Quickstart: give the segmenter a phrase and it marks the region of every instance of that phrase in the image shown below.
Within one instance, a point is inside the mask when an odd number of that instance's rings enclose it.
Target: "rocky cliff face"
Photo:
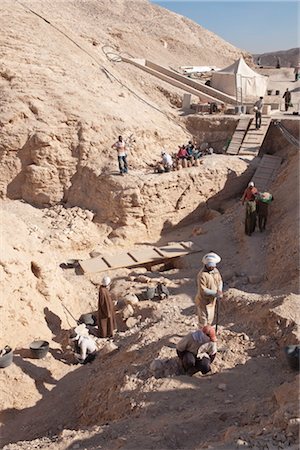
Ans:
[[[96,213],[95,221],[106,224],[112,227],[111,237],[129,240],[134,240],[138,234],[150,237],[158,237],[161,232],[171,228],[183,220],[188,221],[188,216],[192,214],[194,220],[199,220],[208,208],[206,201],[210,198],[210,203],[216,207],[223,201],[240,193],[254,169],[247,170],[248,163],[238,158],[229,158],[220,154],[204,157],[200,167],[194,167],[164,174],[157,174],[136,172],[132,175],[129,174],[125,177],[97,175],[91,170],[85,167],[78,176],[78,180],[74,179],[72,187],[69,192],[68,199],[68,205],[84,205]],[[226,189],[228,178],[232,181],[230,190]],[[246,174],[246,180],[241,174]]]
[[[5,0],[0,4],[2,37],[0,75],[1,103],[0,128],[0,154],[1,196],[14,199],[21,198],[40,207],[64,201],[73,182],[73,176],[77,179],[87,168],[97,176],[104,170],[108,171],[114,166],[111,145],[118,134],[134,134],[137,139],[135,154],[135,167],[139,167],[145,161],[151,162],[159,155],[161,146],[177,148],[177,143],[187,139],[189,133],[179,126],[181,120],[170,101],[171,96],[178,91],[153,77],[123,63],[114,63],[108,60],[104,53],[118,52],[151,59],[162,64],[175,66],[200,61],[204,64],[227,64],[237,58],[241,52],[215,35],[187,19],[144,1],[72,1],[64,2],[63,9],[59,0],[26,0],[21,4]]]

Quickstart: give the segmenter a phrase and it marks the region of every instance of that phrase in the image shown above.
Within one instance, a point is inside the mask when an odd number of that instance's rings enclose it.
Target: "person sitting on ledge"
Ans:
[[[188,153],[185,147],[183,146],[179,146],[179,150],[176,156],[176,159],[187,159],[188,155]]]
[[[169,154],[164,150],[161,152],[162,160],[161,164],[163,165],[165,172],[169,172],[172,170],[173,166],[173,161],[171,155]]]

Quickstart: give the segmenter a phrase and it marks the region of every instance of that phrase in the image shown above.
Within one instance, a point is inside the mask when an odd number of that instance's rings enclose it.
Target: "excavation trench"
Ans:
[[[67,332],[71,325],[61,304],[61,299],[76,317],[97,308],[97,283],[101,277],[79,277],[74,273],[66,274],[57,269],[57,255],[52,267],[44,266],[46,259],[41,262],[28,258],[15,269],[27,281],[28,298],[20,291],[21,308],[13,317],[19,324],[19,334],[14,344],[18,349],[13,366],[1,376],[10,387],[17,386],[13,395],[5,393],[5,410],[3,414],[3,444],[47,436],[54,438],[63,429],[77,430],[96,425],[100,431],[95,437],[95,447],[112,443],[120,436],[127,436],[126,449],[152,448],[194,448],[205,443],[236,439],[242,430],[244,439],[258,440],[262,422],[271,437],[273,418],[276,426],[292,443],[295,438],[287,423],[297,414],[292,402],[284,403],[277,391],[295,379],[283,357],[282,346],[296,342],[295,325],[295,298],[262,296],[262,292],[268,292],[263,284],[250,282],[243,272],[253,270],[263,271],[266,258],[266,247],[282,238],[276,225],[281,220],[275,206],[273,231],[264,239],[258,234],[248,241],[243,234],[243,212],[236,202],[256,167],[256,163],[218,154],[205,157],[202,166],[162,175],[136,173],[125,177],[95,175],[88,167],[82,168],[69,192],[69,206],[76,205],[95,210],[95,224],[107,224],[109,243],[105,250],[114,253],[120,246],[128,248],[136,243],[192,239],[204,253],[213,249],[222,255],[221,271],[226,279],[236,278],[233,284],[227,284],[228,296],[221,309],[219,336],[219,353],[214,366],[214,373],[205,377],[197,376],[190,378],[179,374],[175,354],[175,346],[178,339],[198,325],[192,300],[195,294],[195,279],[201,263],[198,255],[188,257],[183,267],[161,272],[145,272],[148,282],[166,281],[172,297],[159,303],[141,302],[136,312],[137,324],[131,329],[122,331],[116,339],[118,350],[108,354],[100,352],[94,364],[78,368],[66,365],[63,359],[67,343]],[[21,336],[36,338],[34,329],[38,329],[44,339],[51,340],[48,360],[29,362],[22,352]],[[111,273],[117,294],[145,289],[145,281],[137,279],[140,273],[126,269]],[[280,193],[287,179],[284,170],[278,183]],[[38,307],[33,305],[30,296],[38,291]],[[286,158],[285,171],[289,163],[295,169],[295,153],[290,161]],[[204,227],[194,235],[192,231],[195,223]],[[285,220],[290,220],[291,208],[285,213]],[[205,418],[199,404],[206,404]],[[268,264],[273,265],[274,255],[270,254]],[[283,287],[286,280],[283,273],[281,280]],[[21,242],[25,249],[32,244]],[[25,251],[17,241],[16,248]],[[268,285],[273,289],[271,277]]]
[[[197,375],[191,378],[179,373],[174,346],[177,341],[194,323],[194,308],[190,306],[184,307],[173,297],[160,303],[159,308],[149,309],[149,317],[134,334],[120,337],[116,340],[119,350],[104,356],[99,356],[91,367],[82,367],[68,374],[34,406],[15,413],[12,424],[8,411],[4,416],[4,426],[3,433],[4,443],[35,439],[46,435],[51,436],[57,434],[62,426],[73,431],[97,424],[99,432],[95,441],[98,446],[112,444],[118,436],[126,434],[125,448],[151,448],[155,443],[162,448],[173,448],[174,438],[178,448],[191,448],[196,442],[199,446],[207,442],[218,442],[237,438],[239,434],[246,440],[258,441],[262,426],[271,433],[274,419],[279,430],[285,430],[289,420],[298,411],[277,402],[274,393],[284,383],[293,382],[294,374],[288,368],[283,356],[282,344],[295,342],[295,322],[290,318],[288,327],[280,312],[281,299],[257,302],[257,298],[248,303],[243,296],[229,291],[229,297],[222,307],[222,316],[218,336],[219,353],[213,366],[213,373],[207,376]],[[196,405],[205,404],[205,417]],[[171,411],[173,415],[172,422],[168,424],[168,418]],[[182,415],[184,415],[184,428],[187,433],[183,433]],[[292,298],[283,300],[287,303],[293,302]],[[152,365],[157,359],[162,363]]]

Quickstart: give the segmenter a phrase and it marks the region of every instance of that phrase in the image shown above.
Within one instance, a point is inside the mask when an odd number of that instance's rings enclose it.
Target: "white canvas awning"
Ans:
[[[268,77],[260,75],[248,66],[242,57],[231,65],[212,74],[211,87],[212,87],[232,96],[237,97],[238,101],[251,101],[265,95],[267,89]]]

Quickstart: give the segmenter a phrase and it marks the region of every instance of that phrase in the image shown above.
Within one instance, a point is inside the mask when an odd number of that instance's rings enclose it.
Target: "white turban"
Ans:
[[[208,265],[215,267],[221,260],[221,257],[215,253],[213,252],[209,252],[211,253],[206,254],[202,259],[203,264]]]
[[[106,287],[111,283],[111,281],[110,277],[106,276],[104,277],[103,277],[102,281],[102,285]]]

